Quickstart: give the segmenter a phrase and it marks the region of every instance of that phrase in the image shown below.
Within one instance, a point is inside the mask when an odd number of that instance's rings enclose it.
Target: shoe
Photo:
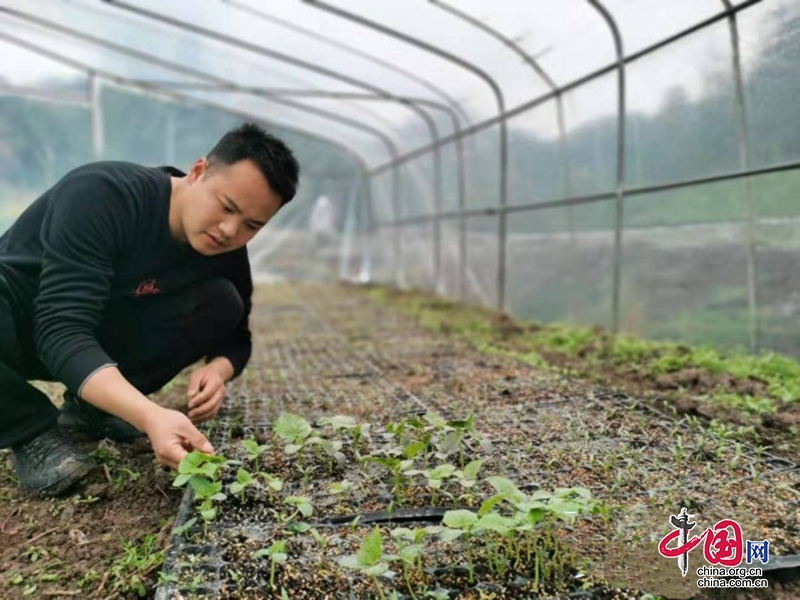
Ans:
[[[144,434],[128,423],[93,406],[80,399],[70,392],[65,392],[63,405],[58,419],[58,423],[60,427],[93,439],[108,439],[119,442],[130,442],[143,436]]]
[[[16,472],[22,486],[48,496],[55,496],[64,492],[91,471],[95,465],[90,458],[72,446],[63,436],[58,427],[54,426],[38,436],[27,442],[11,447]]]

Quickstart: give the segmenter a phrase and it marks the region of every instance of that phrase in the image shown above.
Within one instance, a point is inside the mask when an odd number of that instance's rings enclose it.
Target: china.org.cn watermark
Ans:
[[[689,515],[686,508],[682,507],[679,515],[670,515],[669,522],[674,529],[658,543],[659,553],[666,558],[676,558],[683,578],[689,571],[689,553],[703,542],[703,556],[710,566],[702,566],[697,569],[697,586],[703,588],[768,588],[768,580],[762,577],[763,571],[760,566],[740,566],[744,560],[746,565],[752,565],[756,560],[761,566],[769,562],[769,542],[765,540],[756,541],[744,539],[740,525],[734,519],[723,519],[705,530],[699,535],[689,536],[689,531],[695,527],[697,523],[690,520],[694,515]]]

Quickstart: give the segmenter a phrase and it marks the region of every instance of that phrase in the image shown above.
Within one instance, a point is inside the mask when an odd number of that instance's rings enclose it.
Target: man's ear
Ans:
[[[187,174],[187,178],[189,183],[193,183],[201,178],[207,172],[208,168],[208,162],[207,158],[203,157],[196,160],[192,166]]]

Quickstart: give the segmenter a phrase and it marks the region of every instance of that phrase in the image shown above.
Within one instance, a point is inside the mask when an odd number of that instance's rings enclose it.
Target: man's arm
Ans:
[[[89,377],[82,387],[82,398],[102,410],[118,417],[147,433],[152,443],[154,452],[160,463],[176,469],[180,461],[187,453],[187,446],[208,453],[213,453],[214,449],[206,438],[192,424],[188,417],[179,412],[161,407],[151,401],[128,382],[116,367],[110,366],[101,369]]]
[[[226,383],[232,379],[235,371],[234,367],[229,359],[223,356],[215,358],[208,363],[209,367],[214,369],[220,376],[222,380]]]

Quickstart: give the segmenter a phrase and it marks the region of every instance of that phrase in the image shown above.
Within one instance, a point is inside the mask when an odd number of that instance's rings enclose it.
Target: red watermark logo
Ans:
[[[709,527],[699,535],[689,538],[688,534],[697,524],[689,520],[694,515],[689,515],[684,506],[679,514],[670,516],[669,522],[675,529],[664,537],[658,544],[659,553],[666,558],[677,558],[682,575],[686,576],[688,569],[688,554],[703,541],[703,556],[710,565],[718,565],[726,567],[736,567],[745,559],[747,564],[751,564],[755,559],[766,565],[769,560],[769,541],[744,540],[740,525],[734,519],[721,519],[713,527]],[[676,541],[676,545],[669,547],[671,543]]]

